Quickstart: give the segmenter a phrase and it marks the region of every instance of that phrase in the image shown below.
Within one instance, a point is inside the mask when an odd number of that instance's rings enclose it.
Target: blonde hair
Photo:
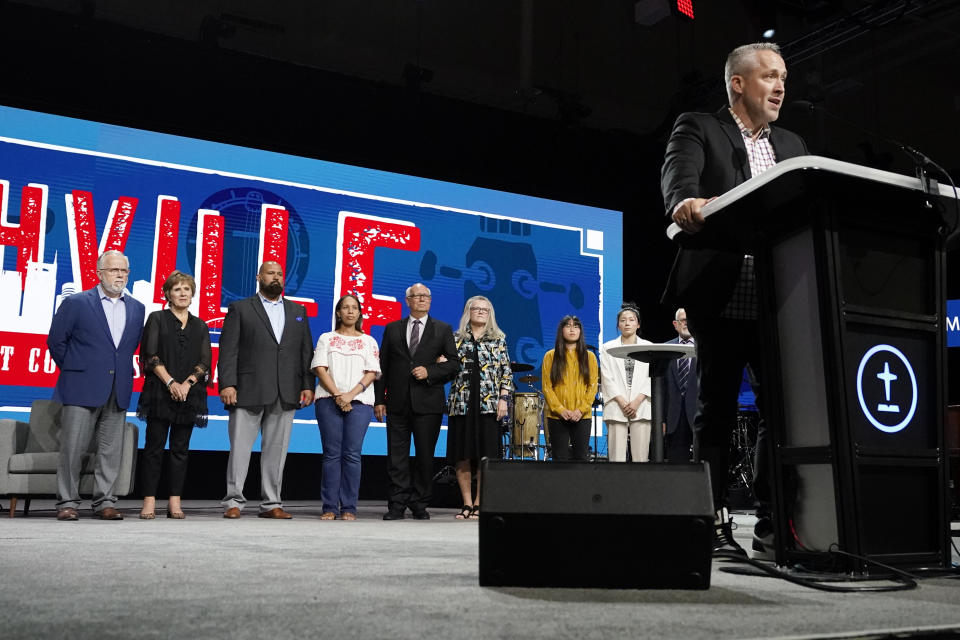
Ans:
[[[496,322],[494,308],[491,301],[486,297],[478,295],[470,298],[466,301],[456,334],[457,338],[467,338],[471,336],[472,332],[470,328],[470,308],[475,302],[482,301],[487,303],[490,308],[482,338],[494,340],[504,338],[505,334],[499,328]]]

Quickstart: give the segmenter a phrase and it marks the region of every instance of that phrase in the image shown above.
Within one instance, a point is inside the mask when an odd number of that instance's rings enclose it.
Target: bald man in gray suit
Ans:
[[[231,304],[225,318],[220,338],[218,368],[220,397],[230,414],[228,430],[231,445],[226,478],[227,492],[223,502],[225,518],[238,519],[245,503],[243,492],[252,447],[258,434],[262,433],[261,460],[261,500],[259,518],[288,519],[293,516],[282,509],[281,490],[283,472],[295,410],[313,402],[314,377],[310,371],[313,343],[306,310],[303,306],[283,298],[283,269],[277,262],[266,262],[258,269],[258,294]]]

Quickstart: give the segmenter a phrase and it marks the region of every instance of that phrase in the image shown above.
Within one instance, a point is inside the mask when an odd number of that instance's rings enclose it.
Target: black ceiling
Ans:
[[[958,175],[960,133],[960,3],[955,0],[694,0],[695,22],[664,12],[668,0],[372,0],[361,2],[311,0],[134,2],[98,0],[0,1],[0,52],[5,62],[0,80],[0,103],[20,107],[623,210],[625,243],[642,238],[644,247],[626,267],[626,292],[657,317],[656,296],[672,252],[664,237],[657,175],[666,136],[677,112],[692,109],[715,109],[723,104],[722,67],[726,52],[774,27],[791,75],[781,123],[803,134],[813,152],[907,173],[910,161],[881,137],[912,144]],[[788,107],[790,99],[810,100],[843,118]],[[663,15],[649,27],[638,23],[638,15]],[[631,273],[644,272],[643,285]]]

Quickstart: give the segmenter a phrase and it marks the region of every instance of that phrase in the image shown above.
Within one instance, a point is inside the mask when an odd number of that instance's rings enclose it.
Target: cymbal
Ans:
[[[540,381],[540,377],[535,375],[526,375],[517,379],[526,384],[531,384]]]
[[[534,366],[530,364],[517,362],[510,362],[511,369],[514,374],[522,372],[530,371],[534,370]]]

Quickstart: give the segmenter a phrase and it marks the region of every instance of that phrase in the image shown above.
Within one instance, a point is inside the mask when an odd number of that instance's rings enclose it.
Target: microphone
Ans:
[[[934,167],[944,173],[942,169],[927,156],[913,147],[877,133],[864,127],[856,122],[838,115],[830,110],[809,100],[800,99],[791,101],[789,105],[797,110],[822,113],[842,123],[852,127],[872,137],[897,147],[911,158],[919,168]]]
[[[797,109],[812,112],[820,112],[842,123],[896,147],[910,157],[915,167],[915,173],[921,184],[922,190],[930,196],[939,195],[938,183],[927,175],[927,169],[932,167],[949,182],[954,192],[956,211],[952,228],[944,230],[947,237],[947,245],[952,246],[957,239],[955,235],[960,227],[960,200],[957,195],[957,188],[951,176],[942,167],[916,148],[870,130],[851,120],[838,115],[831,111],[809,100],[799,99],[787,103]]]

